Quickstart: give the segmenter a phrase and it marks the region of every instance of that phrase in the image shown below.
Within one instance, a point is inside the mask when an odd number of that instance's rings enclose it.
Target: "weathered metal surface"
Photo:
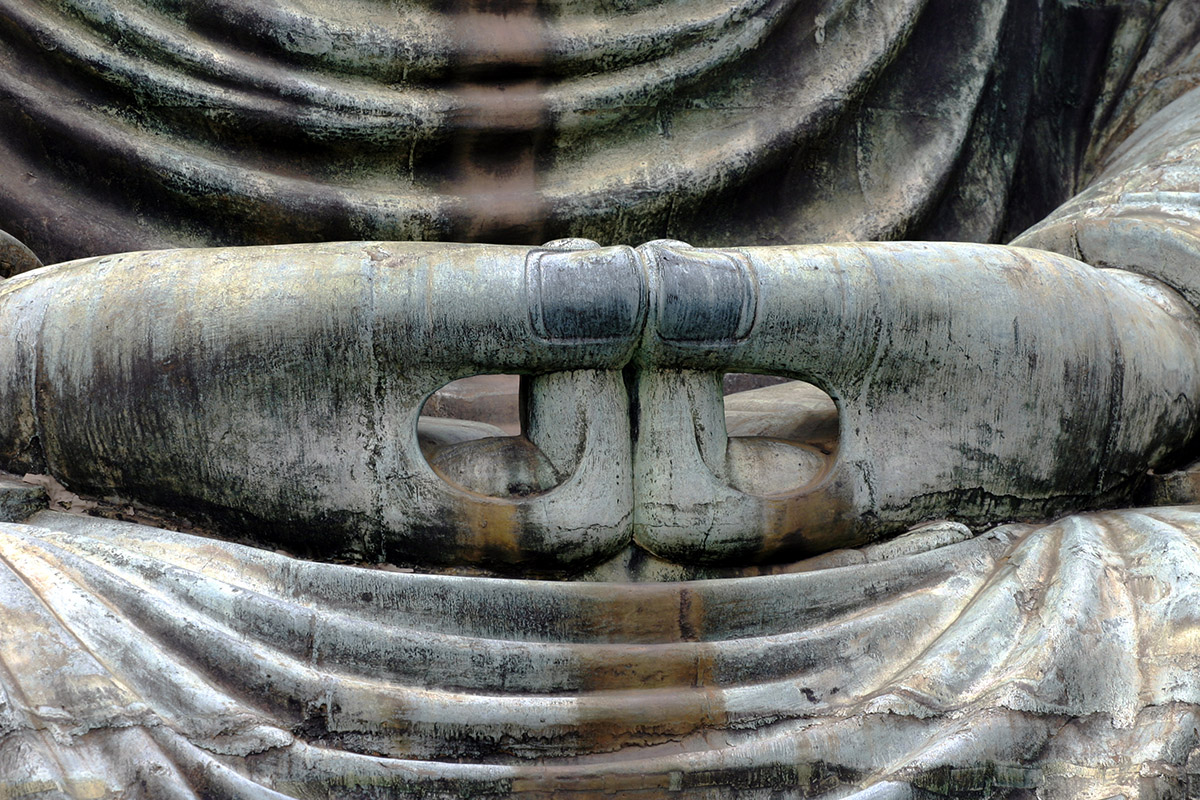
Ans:
[[[48,507],[49,498],[46,491],[43,487],[20,481],[13,477],[0,474],[0,522],[19,522]]]
[[[1068,254],[1096,265],[1129,269],[1151,276],[1178,290],[1193,306],[1200,303],[1200,206],[1197,202],[1200,179],[1200,90],[1193,89],[1145,120],[1145,126],[1109,154],[1094,181],[1048,217],[1018,237],[1015,243]]]
[[[0,229],[0,281],[9,276],[41,267],[42,263],[32,251],[22,243],[4,231]]]
[[[240,536],[375,559],[576,572],[588,585],[419,575],[309,562],[213,540],[57,513],[0,528],[0,796],[107,797],[622,796],[1030,797],[1192,796],[1200,779],[1195,644],[1196,510],[1114,511],[972,534],[953,521],[793,563],[785,559],[882,533],[941,510],[974,524],[1122,500],[1145,468],[1190,450],[1197,353],[1193,314],[1155,284],[1046,255],[926,246],[696,251],[661,243],[641,251],[478,250],[466,270],[458,246],[313,247],[212,266],[209,254],[142,255],[49,270],[0,282],[0,433],[6,464],[229,514]],[[585,234],[609,243],[669,236],[722,245],[901,237],[997,239],[1034,221],[1101,170],[1099,182],[1020,242],[1159,278],[1196,305],[1196,96],[1152,116],[1195,84],[1197,15],[1194,0],[1101,3],[949,0],[623,3],[496,2],[0,0],[0,224],[50,261],[149,247],[390,238],[522,241]],[[840,450],[725,435],[718,386],[727,368],[813,378],[840,403]],[[524,437],[420,420],[420,393],[474,369],[523,371]],[[0,279],[39,266],[32,252],[0,233]],[[699,576],[725,579],[639,586],[603,580]]]
[[[644,247],[653,286],[661,259],[690,259],[698,268],[700,295],[677,299],[727,312],[727,336],[660,336],[652,324],[638,352],[639,435],[634,460],[639,488],[635,538],[652,552],[674,559],[762,558],[776,552],[816,552],[934,517],[950,515],[972,523],[1047,516],[1119,498],[1144,473],[1145,457],[1160,458],[1183,446],[1195,428],[1197,343],[1194,311],[1161,285],[1126,273],[1100,271],[1041,253],[973,245],[875,244],[701,251],[670,245]],[[812,381],[838,402],[841,431],[836,459],[808,483],[770,492],[735,489],[722,480],[726,447],[714,370],[771,372]],[[755,299],[719,288],[728,302],[714,305],[703,293],[718,286],[707,267],[739,260]],[[659,312],[670,288],[655,287]],[[720,324],[707,319],[701,329],[714,332]]]
[[[635,584],[538,582],[397,573],[297,560],[255,548],[95,518],[43,512],[24,525],[0,524],[0,736],[0,791],[83,798],[448,796],[771,796],[915,796],[924,787],[958,796],[1036,787],[1043,796],[1185,795],[1200,698],[1194,639],[1200,517],[1194,508],[1078,515],[1046,526],[1009,526],[954,543],[930,536],[924,546],[847,566],[798,574],[717,581]]]
[[[767,244],[886,238],[999,239],[1007,225],[1022,229],[1069,196],[1078,167],[1070,156],[1092,144],[1094,122],[1105,120],[1139,58],[1161,99],[1185,86],[1189,68],[1154,56],[1186,49],[1195,29],[1190,0],[1131,3],[1039,3],[1022,0],[694,0],[667,3],[461,0],[455,2],[331,0],[180,3],[173,0],[3,0],[0,13],[0,224],[49,262],[116,252],[167,247],[384,239],[432,239],[537,243],[556,236],[589,236],[605,243],[673,236],[704,244]]]
[[[458,380],[442,388],[427,400],[422,413],[431,421],[435,418],[481,422],[495,427],[498,435],[520,433],[519,375],[480,375]]]
[[[527,249],[414,244],[368,245],[130,254],[64,265],[4,282],[5,326],[16,333],[2,343],[7,370],[2,393],[6,458],[30,469],[44,452],[47,470],[72,487],[127,494],[152,501],[232,510],[264,523],[263,537],[310,552],[376,559],[388,555],[436,563],[565,564],[595,559],[626,544],[631,506],[627,402],[620,371],[640,334],[640,319],[610,320],[603,336],[574,340],[530,335],[530,315],[542,302],[526,283]],[[488,497],[454,485],[436,474],[419,451],[417,420],[425,397],[464,374],[573,370],[562,391],[576,393],[569,433],[581,449],[574,462],[562,464],[562,485],[527,497]],[[637,266],[631,250],[615,248],[577,256],[576,265],[616,258]],[[618,286],[591,286],[601,299]]]
[[[1050,254],[976,245],[889,244],[700,250],[669,241],[632,249],[573,242],[551,248],[385,243],[154,252],[72,262],[9,279],[0,288],[0,321],[15,334],[0,344],[0,451],[9,470],[46,470],[70,488],[221,514],[263,541],[322,556],[541,571],[575,570],[616,556],[632,541],[667,561],[726,564],[782,561],[869,541],[923,520],[949,516],[975,525],[1046,517],[1129,498],[1142,475],[1188,442],[1200,412],[1200,337],[1194,312],[1160,284]],[[733,370],[810,379],[839,404],[841,431],[836,455],[801,444],[725,434],[720,375]],[[418,419],[425,398],[453,379],[474,373],[526,373],[525,438],[469,438],[424,457]]]
[[[726,395],[723,401],[727,433],[731,436],[764,436],[791,440],[812,445],[827,454],[836,450],[839,431],[837,406],[829,396],[813,385],[800,381],[783,381]],[[756,377],[744,374],[736,374],[738,379]],[[726,390],[731,382],[727,374],[725,382]]]

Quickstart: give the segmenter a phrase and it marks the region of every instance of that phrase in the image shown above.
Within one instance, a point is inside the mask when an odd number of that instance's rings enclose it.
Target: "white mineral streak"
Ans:
[[[883,561],[792,575],[663,584],[580,584],[409,574],[303,561],[253,548],[120,522],[43,511],[24,524],[0,524],[0,732],[0,795],[12,797],[41,788],[58,797],[102,797],[137,785],[146,797],[193,797],[184,783],[208,797],[349,796],[365,786],[431,795],[555,791],[583,796],[621,784],[701,795],[717,787],[792,784],[821,768],[828,773],[817,795],[875,797],[891,783],[923,785],[940,769],[989,765],[1006,781],[1051,792],[1133,793],[1194,745],[1200,690],[1195,628],[1200,599],[1200,510],[1182,507],[1075,515],[1044,526],[1004,526],[967,540]]]

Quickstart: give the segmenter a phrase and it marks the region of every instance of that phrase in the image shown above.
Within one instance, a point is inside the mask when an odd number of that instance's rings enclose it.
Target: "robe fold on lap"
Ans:
[[[688,797],[801,788],[817,796],[895,796],[950,780],[960,788],[1135,791],[1146,784],[1178,789],[1200,725],[1200,511],[1189,506],[1074,515],[1047,525],[1007,525],[959,542],[865,564],[753,578],[642,584],[544,582],[418,574],[303,561],[242,545],[53,511],[0,527],[0,791],[10,796],[274,797],[444,796],[545,792],[586,795],[616,787]]]

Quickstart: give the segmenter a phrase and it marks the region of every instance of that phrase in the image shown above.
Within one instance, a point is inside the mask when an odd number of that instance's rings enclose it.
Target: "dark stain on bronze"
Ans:
[[[537,0],[455,0],[449,4],[455,63],[451,72],[457,111],[453,123],[448,161],[448,192],[460,200],[451,224],[451,240],[535,245],[543,241],[547,208],[539,190],[537,174],[541,148],[549,126],[541,68],[545,61],[547,48],[543,12]]]
[[[686,587],[681,587],[679,594],[679,612],[678,616],[679,632],[680,641],[696,641],[700,638],[701,622],[703,611],[702,601],[700,597]]]
[[[645,747],[688,738],[708,729],[729,727],[730,715],[724,704],[724,692],[707,687],[677,689],[642,690],[589,693],[579,695],[576,704],[577,722],[572,732],[591,753],[612,752],[628,747]]]
[[[693,643],[671,643],[654,645],[577,645],[571,649],[575,664],[570,681],[571,688],[576,691],[651,690],[690,688],[699,685],[699,668],[704,661],[705,671],[710,673],[711,655],[700,656],[697,650],[709,648]]]

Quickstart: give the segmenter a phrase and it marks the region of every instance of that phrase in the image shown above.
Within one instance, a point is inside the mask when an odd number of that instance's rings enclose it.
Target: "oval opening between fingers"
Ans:
[[[824,476],[836,457],[839,432],[838,410],[832,398],[818,387],[805,382],[775,376],[732,373],[724,375],[724,410],[727,435],[726,468],[730,484],[741,491],[758,495],[779,495],[803,490]]]
[[[545,455],[522,434],[520,400],[520,375],[486,374],[456,380],[436,391],[425,402],[417,424],[418,440],[423,456],[436,473],[449,483],[475,493],[496,497],[519,498],[547,491],[559,483],[561,478]]]
[[[502,436],[515,436],[521,433],[519,398],[520,375],[486,374],[455,380],[435,392],[426,400],[421,413],[421,418],[431,424],[436,421],[463,421],[478,424],[462,426],[463,436],[474,430],[481,434],[472,438],[481,438],[485,435]]]
[[[425,403],[418,421],[418,437],[425,460],[445,481],[470,491],[490,496],[517,498],[548,491],[563,480],[547,457],[521,433],[520,375],[479,375],[453,381],[432,394]],[[729,482],[737,489],[762,496],[798,491],[820,477],[836,457],[838,437],[838,411],[831,397],[812,384],[769,375],[734,373],[724,375],[724,417],[729,440],[726,463]]]

